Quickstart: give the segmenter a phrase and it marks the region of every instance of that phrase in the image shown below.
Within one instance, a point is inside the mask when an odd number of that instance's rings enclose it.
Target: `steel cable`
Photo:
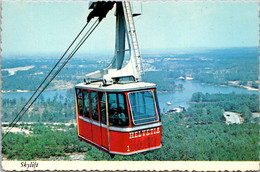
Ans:
[[[88,24],[87,22],[85,25],[77,36],[70,45],[65,52],[60,58],[58,61],[47,75],[38,87],[33,94],[26,103],[16,116],[9,125],[7,129],[9,129],[13,123],[21,113],[24,109],[27,106],[34,96],[38,91],[46,80],[47,80],[50,75],[60,62],[66,54],[70,48],[71,48],[74,43],[78,38],[83,31],[86,27]]]
[[[36,97],[26,109],[24,108],[27,107],[26,106],[36,93],[56,67],[63,58],[68,51],[78,38],[79,36],[86,27],[88,24],[88,23],[86,24],[77,36],[69,47],[53,68],[49,73],[44,80],[37,89],[31,97],[24,106],[21,111],[20,111],[12,122],[7,129],[8,131],[3,135],[2,139],[6,138],[5,137],[16,124],[28,110],[38,98],[47,87],[69,61],[74,55],[78,50],[91,34],[93,32],[100,22],[97,23],[98,19],[93,23],[93,24],[77,45],[70,54],[59,68],[48,82]],[[14,122],[20,114],[22,115],[18,118],[14,124]],[[22,114],[21,113],[24,109],[25,109],[25,110]],[[95,25],[96,23],[96,27]]]

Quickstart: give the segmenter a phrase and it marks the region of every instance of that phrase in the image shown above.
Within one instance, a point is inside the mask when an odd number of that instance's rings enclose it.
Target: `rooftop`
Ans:
[[[103,86],[102,82],[96,82],[88,84],[85,83],[81,83],[76,85],[76,88],[80,88],[92,90],[105,91],[118,92],[129,91],[133,91],[147,89],[156,88],[156,84],[143,82],[136,82],[126,83],[114,84],[106,86]]]
[[[226,111],[225,113],[224,111],[224,116],[226,119],[226,123],[229,124],[241,124],[240,118],[240,114],[234,112],[230,112]]]

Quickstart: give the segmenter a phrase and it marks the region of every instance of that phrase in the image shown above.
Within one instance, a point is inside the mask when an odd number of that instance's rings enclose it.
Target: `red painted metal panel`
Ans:
[[[131,132],[124,132],[110,131],[110,152],[127,153],[125,154],[132,153],[138,151],[144,151],[147,149],[158,147],[161,145],[161,127],[154,127],[156,128],[152,128]]]
[[[100,126],[99,126],[92,124],[92,134],[93,142],[99,145],[101,145],[101,131]]]
[[[89,140],[92,141],[92,128],[90,123],[82,120],[83,119],[80,119],[78,120],[80,128],[79,129],[79,135],[80,135]]]
[[[128,147],[130,146],[129,141],[129,133],[126,133],[114,131],[110,131],[109,133],[110,139],[110,151],[125,153],[129,153],[129,149]]]
[[[108,148],[108,141],[107,128],[101,127],[101,129],[102,135],[101,133],[102,138],[101,145],[106,148]]]
[[[132,122],[131,115],[129,114],[131,114],[129,102],[129,97],[127,92],[125,92],[126,99],[127,107],[128,116],[130,125],[128,126],[131,127],[132,127]]]

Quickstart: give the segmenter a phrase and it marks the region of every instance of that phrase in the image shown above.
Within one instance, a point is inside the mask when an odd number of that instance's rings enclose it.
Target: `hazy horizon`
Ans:
[[[141,55],[144,56],[158,55],[177,54],[181,54],[200,53],[204,53],[215,50],[240,49],[255,49],[255,51],[258,51],[259,47],[214,47],[216,48],[210,47],[188,47],[186,48],[181,48],[153,49],[147,49],[141,50]],[[11,54],[0,57],[3,59],[10,58],[43,58],[41,57],[50,58],[59,58],[65,52],[56,53],[52,53],[48,52],[45,54],[41,53],[37,54]],[[113,56],[114,54],[114,50],[109,50],[111,51],[97,52],[93,52],[77,53],[72,57],[75,58],[83,58],[83,56],[85,56],[91,59],[96,57],[99,56],[105,56],[101,59],[108,57],[109,58]]]
[[[257,47],[259,44],[259,35],[258,4],[255,2],[206,2],[154,2],[142,2],[142,15],[135,18],[135,23],[137,35],[141,52],[153,51],[182,48],[201,47],[206,47],[210,48],[219,47],[244,47],[252,46]],[[33,55],[43,54],[43,56],[50,54],[62,54],[67,48],[86,22],[86,17],[91,10],[88,9],[88,2],[82,1],[73,2],[69,1],[65,3],[59,2],[53,2],[7,1],[2,1],[2,55],[3,57],[15,54],[22,55],[26,54]],[[86,53],[91,54],[114,52],[115,22],[114,11],[110,11],[107,16],[101,23],[77,53],[78,54]]]

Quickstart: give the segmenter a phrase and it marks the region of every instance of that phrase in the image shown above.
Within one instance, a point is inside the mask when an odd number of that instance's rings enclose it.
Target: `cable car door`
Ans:
[[[106,110],[106,93],[104,92],[100,92],[98,93],[99,97],[100,117],[101,132],[100,130],[101,136],[101,146],[106,147],[104,148],[108,148],[108,140],[107,127]]]
[[[90,91],[90,96],[91,106],[90,104],[91,110],[91,114],[92,118],[91,122],[92,136],[92,141],[97,144],[100,145],[101,145],[101,128],[99,120],[98,103],[98,99],[97,92],[95,91]]]
[[[83,137],[84,137],[89,140],[92,141],[92,130],[90,117],[90,113],[89,94],[88,90],[84,90],[82,91],[83,95],[83,102],[84,104],[83,108],[84,106],[83,113],[83,124],[81,128],[82,129]]]

